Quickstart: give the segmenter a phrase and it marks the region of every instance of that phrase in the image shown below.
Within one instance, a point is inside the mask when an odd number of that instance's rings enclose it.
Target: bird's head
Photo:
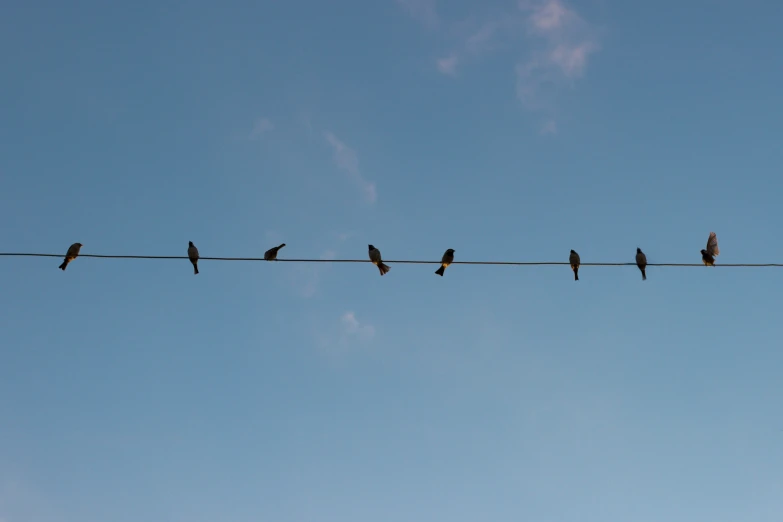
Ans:
[[[284,247],[287,245],[284,243],[280,245],[277,248],[279,249]]]
[[[371,244],[368,245],[368,250],[370,250],[370,251],[375,249],[375,247]]]
[[[572,248],[570,251],[571,254],[576,254],[576,253]]]
[[[707,250],[703,249],[700,251],[703,256],[706,256],[708,254]]]
[[[76,243],[77,247],[80,248],[83,246],[81,243]]]
[[[642,252],[641,250],[638,246],[637,248],[637,254],[643,253]]]
[[[194,245],[192,241],[189,241],[189,247],[193,247]]]
[[[454,249],[448,249],[446,252],[449,254],[453,255],[455,251]]]

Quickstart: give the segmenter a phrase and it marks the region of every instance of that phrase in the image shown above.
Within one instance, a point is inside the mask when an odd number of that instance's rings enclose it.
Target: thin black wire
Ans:
[[[476,265],[500,265],[523,266],[570,265],[570,262],[556,262],[552,261],[538,262],[484,261],[455,261],[451,264]],[[120,255],[83,254],[79,254],[79,258],[125,259],[188,260],[187,256]],[[370,263],[369,259],[284,259],[278,258],[275,262],[324,263]],[[715,267],[783,267],[783,263],[747,263],[719,264],[715,263]],[[0,257],[49,257],[64,258],[64,254],[20,253],[6,253],[0,252]],[[267,261],[262,258],[244,257],[200,257],[199,260],[231,261]],[[579,266],[636,266],[636,262],[582,262]],[[441,261],[409,260],[383,260],[387,264],[441,264]],[[648,263],[648,266],[681,267],[702,267],[704,263]]]

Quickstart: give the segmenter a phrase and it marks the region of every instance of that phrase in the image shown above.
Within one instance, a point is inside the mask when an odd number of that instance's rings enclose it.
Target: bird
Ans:
[[[189,241],[188,253],[188,257],[194,268],[194,274],[199,274],[198,266],[199,254],[197,247],[193,243],[192,241]]]
[[[715,260],[715,256],[719,256],[720,252],[718,245],[718,241],[715,232],[710,232],[706,249],[701,249],[702,259],[703,263],[707,266],[714,266]]]
[[[372,263],[378,266],[381,276],[385,275],[390,269],[390,267],[383,263],[380,251],[375,247],[371,243],[368,246],[369,253],[369,257]]]
[[[284,243],[276,247],[274,247],[268,250],[264,253],[264,259],[268,261],[275,260],[277,259],[278,251],[282,248],[286,246],[286,244]]]
[[[454,254],[455,250],[453,249],[447,249],[445,253],[443,254],[440,268],[434,272],[441,276],[443,276],[446,268],[453,262],[454,258]]]
[[[637,247],[636,259],[636,263],[642,274],[643,280],[646,280],[646,272],[645,270],[647,265],[647,261],[646,256],[641,249]]]
[[[579,280],[578,276],[578,272],[580,264],[580,258],[577,252],[572,249],[570,252],[569,262],[574,273],[575,280],[577,281]]]
[[[73,243],[68,249],[63,262],[58,268],[65,271],[68,264],[76,258],[80,254],[80,249],[83,245],[80,243]]]

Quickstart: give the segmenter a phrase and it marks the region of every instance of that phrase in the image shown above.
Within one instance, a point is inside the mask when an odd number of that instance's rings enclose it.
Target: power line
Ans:
[[[267,261],[263,258],[247,257],[200,257],[199,261],[205,260],[226,261],[245,261],[311,263],[370,263],[370,259],[291,259],[279,258],[273,261]],[[531,262],[501,261],[455,261],[450,264],[475,265],[541,266],[570,265],[568,261],[562,262],[551,261]],[[79,254],[78,258],[123,259],[180,260],[188,260],[187,256],[121,255],[85,254]],[[716,263],[714,267],[783,267],[783,263],[738,263],[720,264]],[[0,257],[48,257],[63,258],[65,254],[25,253],[10,253],[0,252]],[[579,266],[636,266],[636,262],[582,262]],[[412,260],[384,260],[385,264],[431,264],[440,265],[442,261]],[[703,263],[648,263],[647,266],[677,267],[704,267]]]

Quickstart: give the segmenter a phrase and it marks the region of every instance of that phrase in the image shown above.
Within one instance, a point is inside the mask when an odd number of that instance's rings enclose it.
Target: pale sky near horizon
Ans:
[[[385,277],[368,264],[306,264],[201,261],[197,277],[186,260],[77,259],[62,273],[59,258],[0,258],[0,522],[503,522],[778,522],[783,519],[783,366],[780,268],[650,267],[644,283],[636,267],[583,267],[576,283],[568,267],[452,266],[439,278],[433,265],[393,264]],[[451,247],[459,260],[567,261],[573,247],[584,261],[631,262],[638,245],[652,262],[698,263],[710,230],[720,238],[720,263],[783,262],[780,222],[783,53],[783,2],[626,2],[603,0],[358,0],[266,2],[67,2],[10,0],[0,15],[0,251],[61,253],[78,240],[84,254],[184,255],[191,240],[204,256],[256,257],[282,241],[286,258],[365,258],[371,242],[389,259],[437,259]]]

